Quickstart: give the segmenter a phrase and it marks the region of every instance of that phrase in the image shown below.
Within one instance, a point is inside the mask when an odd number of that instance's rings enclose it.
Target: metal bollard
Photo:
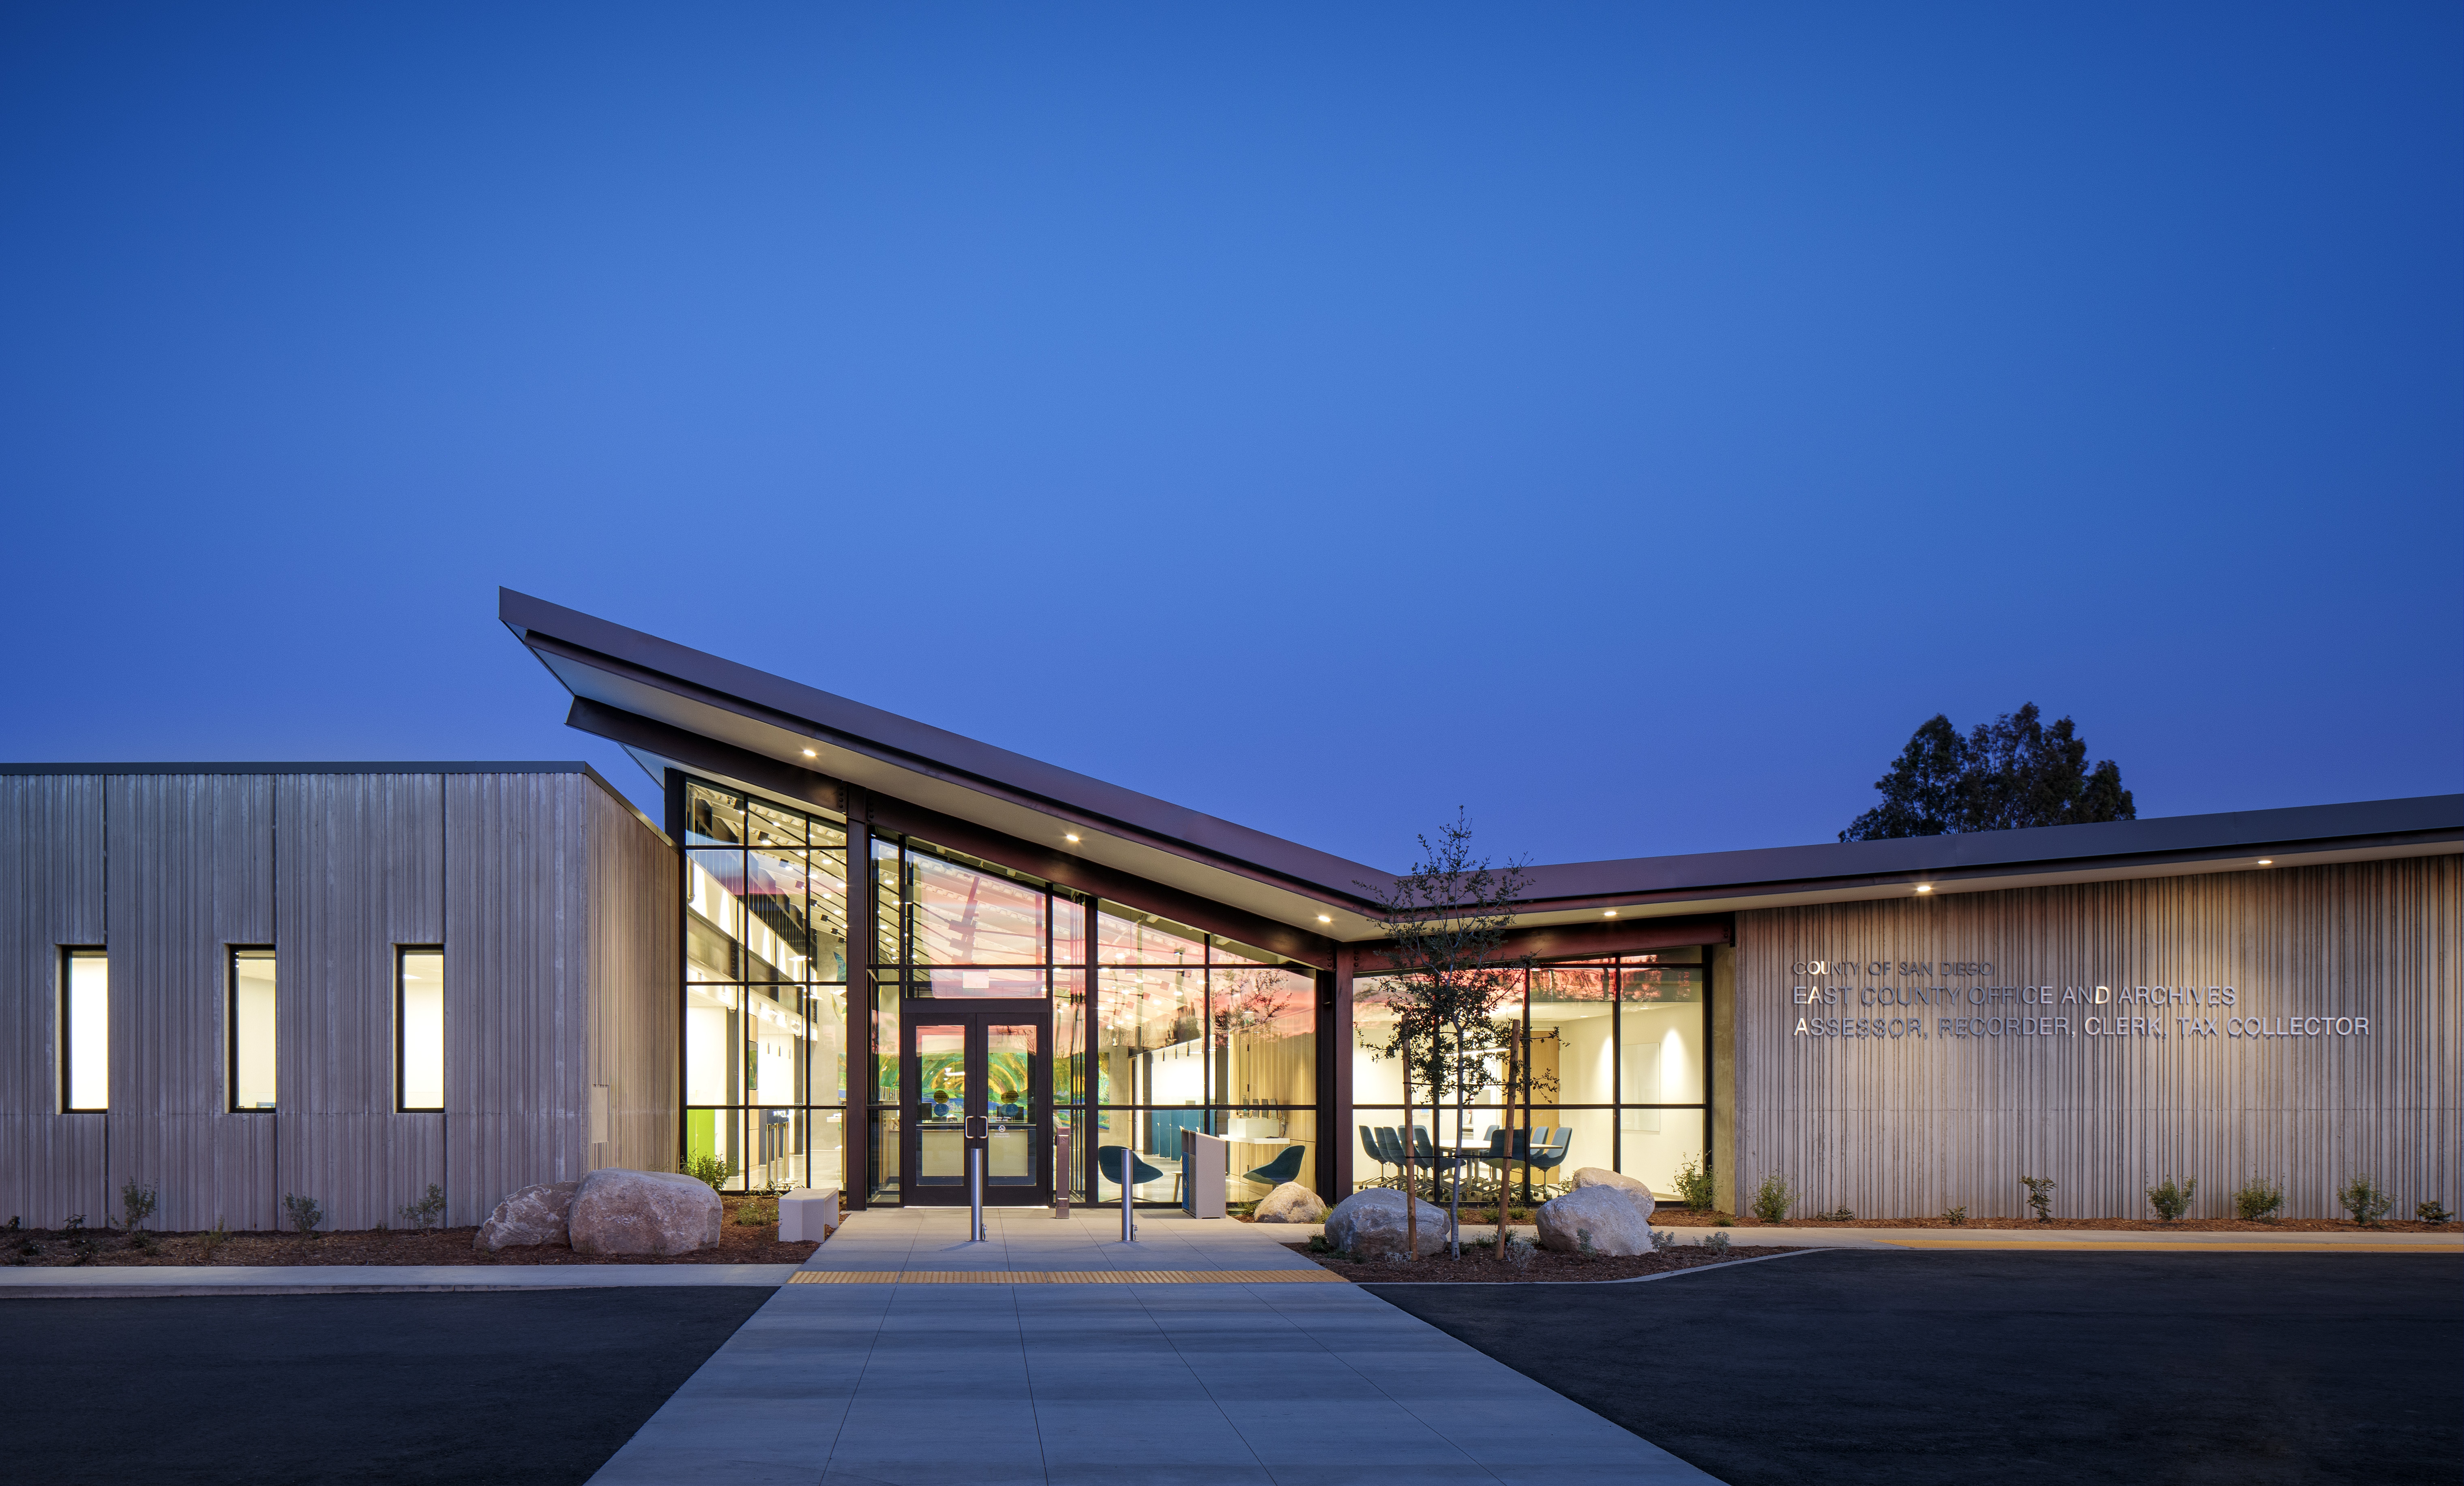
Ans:
[[[1070,1160],[1071,1136],[1068,1130],[1064,1128],[1056,1132],[1056,1150],[1054,1169],[1054,1218],[1066,1219],[1069,1216],[1070,1184],[1073,1170]]]
[[[1134,1174],[1135,1153],[1130,1146],[1121,1147],[1122,1157],[1120,1182],[1122,1219],[1122,1242],[1126,1244],[1136,1243],[1135,1234],[1132,1186]]]
[[[983,1211],[982,1186],[983,1151],[981,1147],[971,1147],[969,1151],[970,1161],[971,1242],[983,1242],[986,1238]]]

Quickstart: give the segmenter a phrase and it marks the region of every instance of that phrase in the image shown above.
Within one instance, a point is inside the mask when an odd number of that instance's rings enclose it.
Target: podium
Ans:
[[[1221,1218],[1225,1216],[1225,1194],[1229,1164],[1229,1143],[1224,1138],[1185,1130],[1181,1137],[1183,1158],[1182,1172],[1182,1204],[1185,1213],[1194,1218]]]

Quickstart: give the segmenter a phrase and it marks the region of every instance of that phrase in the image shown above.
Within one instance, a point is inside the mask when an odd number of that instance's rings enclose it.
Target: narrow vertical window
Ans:
[[[231,952],[229,1039],[231,1109],[240,1112],[273,1111],[276,1106],[276,989],[275,950],[234,947]]]
[[[404,1110],[441,1110],[444,1106],[444,957],[440,948],[402,949],[398,951],[398,1011],[399,1107]]]
[[[68,1111],[101,1111],[107,1109],[109,1058],[108,969],[106,951],[99,948],[71,948],[63,951],[61,1032],[63,1066],[63,1105]]]

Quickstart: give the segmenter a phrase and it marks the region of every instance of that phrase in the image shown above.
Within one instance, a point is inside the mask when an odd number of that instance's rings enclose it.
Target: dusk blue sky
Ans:
[[[0,465],[10,526],[7,760],[585,759],[645,802],[653,787],[619,750],[561,727],[566,696],[495,619],[501,584],[1133,787],[1388,868],[1460,804],[1491,852],[1564,860],[1830,840],[1929,714],[1968,724],[2030,700],[2072,717],[2153,816],[2464,789],[2464,11],[2452,4],[2170,7],[113,7],[51,4],[0,15]]]

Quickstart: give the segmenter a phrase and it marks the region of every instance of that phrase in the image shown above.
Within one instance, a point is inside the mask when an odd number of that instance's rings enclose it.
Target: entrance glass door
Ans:
[[[1050,1202],[1048,1009],[1033,1012],[974,1010],[963,1012],[915,1009],[905,1018],[902,1074],[909,1111],[903,1154],[909,1178],[902,1197],[910,1205],[966,1205],[970,1152],[982,1153],[986,1205],[1039,1205]]]

